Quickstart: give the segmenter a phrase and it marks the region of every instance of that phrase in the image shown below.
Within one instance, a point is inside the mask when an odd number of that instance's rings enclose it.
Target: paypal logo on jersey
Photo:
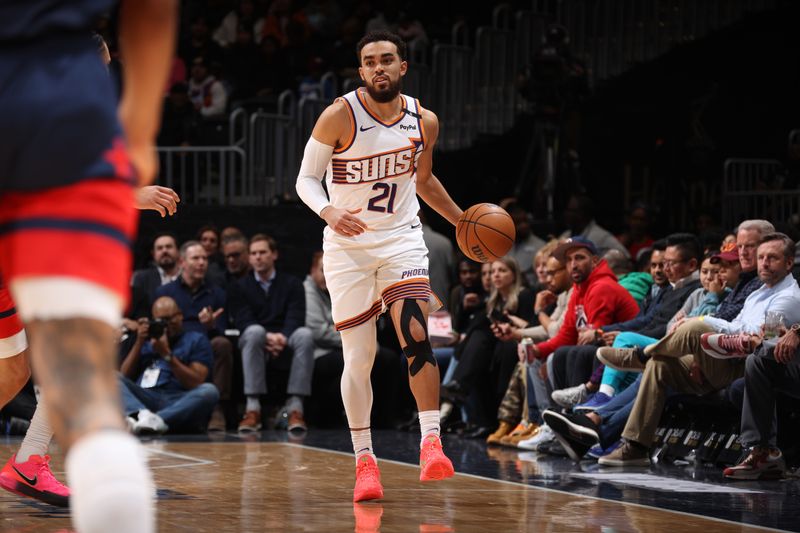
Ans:
[[[402,124],[399,126],[401,130],[407,130],[405,131],[415,130],[417,129],[416,125],[410,124],[412,125],[406,125]]]

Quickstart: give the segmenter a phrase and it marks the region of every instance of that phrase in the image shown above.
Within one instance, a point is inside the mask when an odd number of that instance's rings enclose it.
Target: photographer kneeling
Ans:
[[[205,431],[211,413],[219,398],[219,392],[211,381],[213,358],[211,345],[206,336],[200,333],[183,330],[183,316],[175,301],[169,297],[160,297],[154,303],[152,309],[153,320],[139,319],[136,340],[122,363],[120,381],[124,411],[134,433],[139,434],[151,433],[160,434],[169,431],[196,432]]]

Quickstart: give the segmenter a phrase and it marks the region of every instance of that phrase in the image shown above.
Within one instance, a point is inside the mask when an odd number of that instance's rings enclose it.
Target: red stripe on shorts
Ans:
[[[130,244],[135,234],[138,216],[134,207],[133,189],[127,182],[109,179],[93,179],[62,187],[33,192],[5,194],[0,200],[0,269],[7,284],[16,278],[26,277],[61,276],[77,278],[102,286],[117,293],[127,302],[129,294],[131,255]]]

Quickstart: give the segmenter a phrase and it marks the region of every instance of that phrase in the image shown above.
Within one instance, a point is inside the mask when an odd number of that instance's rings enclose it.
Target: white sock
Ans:
[[[419,417],[421,432],[421,444],[427,436],[431,435],[440,436],[440,412],[437,408],[437,410],[419,411]]]
[[[146,453],[138,440],[122,431],[104,430],[91,433],[78,440],[72,447],[66,457],[67,480],[71,491],[70,502],[74,527],[82,533],[104,533],[110,531],[117,533],[152,533],[156,531],[153,481],[147,465]]]
[[[29,427],[17,453],[16,458],[16,462],[26,462],[33,455],[45,456],[53,436],[53,431],[46,413],[43,403],[39,403],[36,408]]]
[[[261,412],[261,405],[259,396],[247,396],[246,403],[246,411],[252,411]]]
[[[615,388],[607,384],[601,384],[599,388],[599,392],[603,393],[612,398],[615,394]]]
[[[351,430],[351,437],[356,460],[363,455],[366,454],[370,455],[375,460],[377,460],[372,447],[371,432],[370,428],[357,430]]]

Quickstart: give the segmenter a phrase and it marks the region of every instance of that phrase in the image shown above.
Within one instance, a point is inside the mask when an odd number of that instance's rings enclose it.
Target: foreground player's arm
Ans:
[[[330,203],[321,182],[335,148],[347,142],[350,120],[346,106],[342,101],[336,100],[320,116],[305,148],[303,159],[296,183],[296,188],[299,198],[328,224],[336,233],[346,236],[353,236],[362,233],[368,227],[361,219],[355,216],[361,209],[348,210],[337,208]]]
[[[451,198],[439,180],[432,172],[432,159],[433,149],[437,140],[439,128],[438,119],[434,113],[426,109],[422,109],[422,117],[424,129],[427,136],[424,140],[425,148],[418,161],[416,172],[416,192],[423,201],[451,223],[455,225],[463,212]]]
[[[119,110],[120,118],[126,135],[131,161],[137,172],[140,186],[152,183],[157,169],[157,160],[154,148],[154,142],[159,126],[164,91],[173,59],[177,26],[177,0],[126,0],[121,7],[120,18],[120,46],[124,67],[124,83],[122,99]]]

